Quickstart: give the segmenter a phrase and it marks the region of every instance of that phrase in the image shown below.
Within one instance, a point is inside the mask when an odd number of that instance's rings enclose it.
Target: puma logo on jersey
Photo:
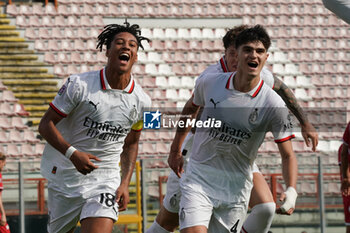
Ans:
[[[89,105],[90,103],[95,109],[96,110],[97,110],[97,106],[99,103],[96,104],[91,101],[89,101]]]
[[[214,106],[214,109],[216,109],[216,105],[221,102],[219,102],[219,101],[215,103],[215,102],[211,97],[210,102],[212,102]]]

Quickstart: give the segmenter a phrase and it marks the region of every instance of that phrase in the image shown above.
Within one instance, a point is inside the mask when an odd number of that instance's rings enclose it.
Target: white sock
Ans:
[[[256,205],[252,208],[251,212],[245,221],[243,225],[242,230],[241,232],[246,233],[267,233],[271,226],[274,215],[276,209],[276,205],[273,201],[268,203],[264,203]]]
[[[148,230],[147,229],[145,233],[172,233],[168,231],[159,225],[156,221],[155,219],[154,221],[150,228]]]

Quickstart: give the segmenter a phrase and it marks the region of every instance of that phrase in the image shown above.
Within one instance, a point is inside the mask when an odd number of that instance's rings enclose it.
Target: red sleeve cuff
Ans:
[[[57,108],[56,108],[52,102],[49,104],[52,109],[58,114],[63,117],[67,117],[67,114],[66,114],[62,112]]]
[[[295,135],[293,134],[289,136],[288,137],[276,140],[274,141],[277,143],[279,143],[287,141],[293,139],[291,138],[295,138]]]

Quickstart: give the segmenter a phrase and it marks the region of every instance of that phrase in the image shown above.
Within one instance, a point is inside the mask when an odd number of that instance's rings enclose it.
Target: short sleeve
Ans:
[[[152,103],[151,99],[146,93],[145,95],[142,102],[141,108],[138,115],[137,122],[132,125],[131,129],[137,131],[141,131],[143,128],[144,119],[144,114],[142,114],[146,111],[149,111],[151,107]]]
[[[193,104],[197,106],[204,106],[205,102],[204,99],[204,84],[205,78],[201,77],[203,78],[199,78],[196,80],[194,93]]]
[[[56,96],[50,105],[57,113],[63,117],[66,117],[80,102],[82,93],[82,89],[81,84],[77,76],[73,77],[71,75],[66,81],[62,87],[61,87]]]
[[[265,81],[263,82],[269,86],[269,87],[273,89],[274,85],[274,79],[273,75],[271,71],[265,67],[264,66],[261,72],[261,78]]]
[[[293,133],[293,127],[292,118],[287,108],[285,107],[275,107],[273,110],[273,116],[271,119],[271,130],[274,137],[276,143],[280,143],[291,139],[295,137]]]

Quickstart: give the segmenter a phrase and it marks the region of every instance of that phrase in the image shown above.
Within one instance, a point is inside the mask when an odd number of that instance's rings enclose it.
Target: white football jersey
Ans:
[[[223,73],[229,72],[227,66],[226,62],[223,56],[217,63],[209,66],[202,72],[198,78],[199,78],[209,73]],[[273,89],[274,85],[274,79],[273,75],[269,69],[268,69],[264,66],[262,70],[261,71],[260,76],[264,81],[265,85],[266,84]]]
[[[276,142],[282,142],[290,139],[294,137],[291,131],[293,126],[288,111],[283,101],[271,88],[264,84],[264,80],[260,80],[258,85],[252,90],[246,93],[240,92],[234,89],[233,82],[235,73],[223,73],[219,74],[206,74],[202,78],[197,80],[195,88],[193,104],[205,107],[200,119],[203,121],[210,119],[221,120],[221,127],[197,128],[194,138],[191,159],[187,167],[188,174],[191,178],[204,185],[196,188],[197,189],[204,188],[205,193],[219,199],[227,201],[248,201],[252,185],[252,167],[257,155],[257,152],[265,137],[266,132],[271,131],[273,134]]]
[[[142,130],[143,110],[151,106],[151,99],[132,78],[127,87],[123,90],[112,89],[108,84],[105,73],[105,69],[70,76],[60,90],[50,106],[53,109],[64,118],[59,122],[56,126],[66,141],[68,142],[78,150],[94,155],[101,159],[100,162],[92,160],[99,168],[85,176],[78,172],[70,160],[63,155],[49,144],[45,146],[41,163],[41,172],[44,177],[51,181],[55,188],[67,192],[67,191],[72,195],[87,194],[88,190],[93,189],[100,182],[106,182],[106,179],[114,180],[114,186],[115,190],[119,186],[120,178],[120,167],[119,169],[120,156],[125,138],[131,129],[138,130]]]

